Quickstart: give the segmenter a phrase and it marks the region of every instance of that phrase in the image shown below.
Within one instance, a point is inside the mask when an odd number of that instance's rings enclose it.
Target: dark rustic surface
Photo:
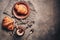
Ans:
[[[53,0],[0,0],[0,40],[56,40],[54,39],[58,37],[59,38],[57,35],[59,34],[55,32],[58,31],[59,25],[59,19],[60,21],[59,16],[60,18],[59,13],[59,5],[58,7],[59,3],[56,3],[59,1]],[[28,22],[33,21],[35,22],[32,24],[32,26],[25,30],[25,34],[21,37],[17,37],[16,35],[11,35],[13,36],[10,35],[11,31],[6,32],[8,31],[2,29],[2,21],[4,17],[4,16],[8,16],[12,17],[13,16],[12,13],[12,8],[14,4],[15,3],[19,1],[23,1],[27,2],[28,6],[29,4],[30,9],[30,13],[29,17],[21,21],[25,22],[23,21],[30,21]],[[13,19],[17,21],[17,24],[25,26],[28,24],[19,24],[21,20],[19,20],[13,17]],[[33,29],[34,29],[34,32],[31,34],[30,35],[30,30]],[[2,13],[4,12],[8,13],[6,14]]]

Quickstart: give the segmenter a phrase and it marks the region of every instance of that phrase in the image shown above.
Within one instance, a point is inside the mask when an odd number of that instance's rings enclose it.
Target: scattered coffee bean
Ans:
[[[31,29],[30,32],[31,35],[34,31],[34,29]]]

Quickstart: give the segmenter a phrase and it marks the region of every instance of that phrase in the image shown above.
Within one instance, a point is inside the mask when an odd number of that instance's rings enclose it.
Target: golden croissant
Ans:
[[[27,14],[27,7],[25,5],[21,4],[19,5],[17,4],[16,3],[15,8],[17,11],[18,12],[21,14]]]
[[[13,30],[14,28],[14,23],[13,19],[8,16],[5,16],[3,20],[3,24],[2,22],[3,27],[9,30]]]

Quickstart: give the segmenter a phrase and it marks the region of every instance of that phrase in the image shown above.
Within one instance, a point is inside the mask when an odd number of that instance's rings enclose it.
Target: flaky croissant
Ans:
[[[15,8],[17,11],[18,12],[21,14],[27,14],[27,7],[25,5],[21,4],[18,5],[17,3],[15,6]]]
[[[2,22],[3,27],[9,30],[13,30],[14,28],[14,23],[13,19],[8,16],[5,16],[3,20],[3,24]]]

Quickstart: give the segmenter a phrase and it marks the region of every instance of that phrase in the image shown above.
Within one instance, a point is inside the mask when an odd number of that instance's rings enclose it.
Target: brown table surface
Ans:
[[[58,15],[57,9],[56,2],[55,0],[0,0],[0,40],[54,40],[55,39],[55,35],[56,31],[55,30],[57,26],[56,23],[57,25],[58,21],[59,17],[58,19],[56,15]],[[12,32],[11,31],[7,31],[2,29],[2,21],[5,16],[8,16],[12,17],[13,16],[12,13],[12,8],[14,4],[15,3],[19,1],[26,1],[30,8],[30,13],[29,17],[21,21],[30,21],[28,22],[33,21],[34,21],[34,25],[33,23],[32,26],[25,30],[25,34],[21,37],[19,37],[15,35],[10,36],[12,35],[8,34]],[[26,27],[27,24],[19,24],[20,22],[20,20],[19,20],[15,18],[12,18],[18,21],[16,22],[20,25],[22,25]],[[34,31],[31,35],[30,33],[30,30],[33,29],[34,29]],[[4,12],[8,13],[6,14],[2,13]],[[8,14],[9,15],[7,15],[7,14]],[[29,36],[29,34],[30,34],[30,35]]]

